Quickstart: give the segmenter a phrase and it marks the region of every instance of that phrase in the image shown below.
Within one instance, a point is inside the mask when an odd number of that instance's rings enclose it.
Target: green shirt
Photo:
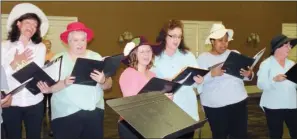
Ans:
[[[73,84],[57,92],[53,93],[53,95],[51,99],[52,116],[52,120],[58,118],[67,116],[81,110],[87,110],[91,111],[95,109],[97,107],[101,109],[104,109],[104,93],[100,86],[101,85],[91,86],[75,84]],[[63,56],[62,63],[60,80],[64,80],[67,76],[70,76],[74,66],[75,62],[70,57],[68,53],[69,52],[64,52],[57,54],[52,58],[55,59],[62,55]],[[97,53],[90,50],[87,50],[87,54],[85,58],[96,60],[100,60],[102,59],[101,55]]]

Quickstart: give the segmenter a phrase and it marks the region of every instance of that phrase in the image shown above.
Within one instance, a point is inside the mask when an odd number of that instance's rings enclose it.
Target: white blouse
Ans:
[[[259,89],[263,90],[262,97],[261,95],[260,105],[261,107],[265,107],[271,109],[296,109],[297,107],[297,95],[296,91],[297,85],[289,80],[285,80],[281,82],[276,82],[272,79],[279,74],[285,74],[295,63],[292,61],[288,59],[285,60],[285,67],[280,66],[280,65],[274,57],[275,56],[270,56],[270,57],[264,60],[261,64],[259,68],[259,70],[257,74],[258,76],[257,85]]]
[[[34,61],[38,66],[43,67],[44,65],[46,53],[46,48],[44,44],[43,43],[35,44],[34,44],[31,40],[25,48],[21,41],[12,42],[8,41],[3,41],[1,44],[1,53],[2,51],[1,58],[1,63],[4,68],[7,78],[8,85],[9,87],[9,91],[10,91],[19,86],[21,84],[11,75],[15,72],[31,62]],[[14,106],[25,107],[34,105],[42,101],[43,99],[43,94],[41,93],[34,95],[25,88],[21,91],[12,96],[12,101],[11,105]],[[32,61],[30,61],[21,65],[20,65],[14,70],[11,68],[10,64],[13,60],[17,49],[19,53],[22,53],[27,48],[32,50],[33,54],[32,57],[33,57]]]

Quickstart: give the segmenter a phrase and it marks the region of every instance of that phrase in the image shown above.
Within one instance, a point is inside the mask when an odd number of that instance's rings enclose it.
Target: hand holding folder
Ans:
[[[165,93],[174,93],[183,85],[172,81],[171,81],[155,77],[151,79],[150,79],[148,83],[142,88],[138,94],[151,92],[155,91],[159,91]]]
[[[87,85],[94,86],[98,83],[90,77],[91,73],[95,70],[97,70],[104,73],[105,77],[109,77],[113,76],[120,65],[121,61],[122,60],[124,56],[123,54],[118,54],[120,55],[116,55],[108,57],[107,57],[102,61],[94,60],[90,59],[80,58],[77,59],[72,72],[71,75],[71,76],[75,77],[75,79],[74,83],[77,84]]]
[[[210,71],[208,70],[192,67],[186,67],[180,71],[172,80],[173,82],[177,82],[181,84],[190,86],[194,84],[195,82],[193,78],[195,77],[193,76],[201,75],[199,76],[204,76]]]
[[[251,58],[241,54],[231,51],[227,58],[222,67],[223,70],[226,70],[226,73],[241,79],[245,78],[242,76],[240,72],[242,70],[240,69],[249,70],[248,67],[249,67],[253,68],[258,62],[263,55],[265,51],[266,48],[264,48],[253,57],[255,58]]]
[[[291,81],[297,84],[297,64],[296,64],[290,68],[285,74],[287,77],[286,78]]]
[[[21,84],[21,85],[17,87],[11,91],[7,93],[1,91],[2,95],[1,93],[1,99],[2,99],[9,95],[13,95],[19,92],[25,88],[28,83],[32,80],[34,79],[32,78],[29,79]]]
[[[62,63],[62,56],[61,56],[56,59],[43,66],[42,68],[38,66],[35,62],[32,62],[27,65],[13,74],[12,76],[18,81],[23,84],[25,82],[31,78],[33,78],[32,80],[28,82],[25,86],[31,93],[35,95],[39,93],[40,93],[40,89],[37,87],[37,83],[40,81],[46,82],[49,85],[47,86],[51,86],[53,85],[58,81],[60,80],[61,69]]]

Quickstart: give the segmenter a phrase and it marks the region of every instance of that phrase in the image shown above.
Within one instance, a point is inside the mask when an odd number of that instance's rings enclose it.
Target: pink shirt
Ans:
[[[125,69],[121,75],[119,81],[120,86],[123,96],[124,97],[137,95],[140,90],[148,83],[149,79],[147,78],[141,73],[135,69],[130,67],[129,67]],[[154,77],[156,76],[154,72],[149,71],[149,73],[150,77]]]

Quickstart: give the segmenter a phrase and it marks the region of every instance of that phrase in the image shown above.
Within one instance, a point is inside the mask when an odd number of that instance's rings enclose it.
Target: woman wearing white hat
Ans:
[[[7,21],[8,39],[1,43],[2,55],[2,64],[6,73],[8,82],[9,90],[13,89],[20,85],[18,81],[12,77],[12,74],[23,67],[27,64],[33,61],[39,66],[42,67],[44,64],[46,49],[43,43],[41,43],[43,36],[47,33],[48,27],[48,20],[46,16],[39,8],[32,4],[28,3],[22,3],[15,6],[10,13]],[[21,129],[22,121],[24,121],[26,132],[26,138],[33,139],[40,139],[43,116],[43,94],[41,93],[34,95],[27,89],[23,89],[23,90],[16,94],[12,98],[11,107],[5,108],[3,110],[3,115],[4,125],[6,129],[8,138],[11,139],[21,139]]]
[[[297,43],[297,38],[291,39],[284,35],[276,35],[271,41],[271,55],[260,64],[259,70],[257,74],[258,75],[257,86],[263,91],[260,102],[260,105],[263,109],[265,113],[268,127],[269,131],[269,137],[272,139],[281,139],[283,135],[283,126],[285,122],[289,130],[292,139],[297,139],[297,95],[296,91],[297,85],[289,80],[287,80],[285,73],[296,63],[293,61],[288,59],[288,55],[290,51]]]
[[[221,70],[222,64],[211,70],[208,74],[204,76],[203,91],[198,93],[200,93],[201,102],[204,108],[207,117],[209,121],[212,132],[212,137],[215,139],[224,139],[229,136],[235,138],[246,138],[247,134],[247,104],[246,100],[247,96],[247,93],[244,87],[244,82],[240,79],[230,75],[224,73],[224,70]],[[200,55],[197,60],[200,68],[208,68],[218,63],[225,61],[231,51],[228,48],[228,43],[232,40],[233,34],[233,30],[229,29],[226,29],[224,25],[220,24],[213,24],[209,35],[206,40],[205,44],[211,44],[212,48],[209,52],[205,52]],[[247,71],[246,70],[238,71],[246,78],[243,80],[250,80],[252,77],[252,71],[251,69]]]

